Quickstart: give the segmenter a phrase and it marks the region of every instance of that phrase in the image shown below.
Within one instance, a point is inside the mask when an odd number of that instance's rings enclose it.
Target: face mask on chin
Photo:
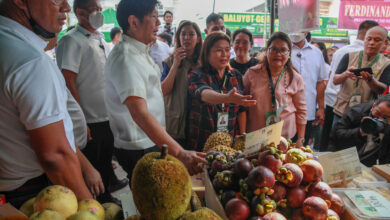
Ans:
[[[289,36],[292,42],[294,43],[298,43],[305,39],[305,37],[306,37],[304,33],[291,33],[293,34],[289,34]]]
[[[103,27],[104,18],[104,14],[103,16],[102,12],[98,11],[94,11],[93,13],[89,14],[89,18],[88,16],[89,22],[92,28],[96,30],[97,29],[99,29],[102,25]]]

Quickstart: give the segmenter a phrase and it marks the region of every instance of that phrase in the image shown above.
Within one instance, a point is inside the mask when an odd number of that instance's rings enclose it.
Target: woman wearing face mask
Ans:
[[[302,78],[293,67],[290,59],[292,44],[288,36],[281,32],[275,32],[267,42],[267,50],[265,62],[249,69],[245,75],[243,80],[245,90],[244,94],[252,95],[258,104],[256,106],[248,108],[248,133],[257,130],[269,125],[273,122],[284,121],[282,132],[282,136],[288,139],[297,136],[297,145],[302,146],[305,133],[306,115],[306,107],[304,87],[304,82]]]
[[[191,106],[189,114],[189,122],[187,133],[187,148],[199,151],[202,151],[205,141],[213,132],[220,131],[227,131],[233,136],[239,133],[242,134],[246,128],[246,112],[244,106],[251,106],[255,105],[256,101],[250,100],[251,96],[245,96],[241,95],[243,90],[242,77],[239,72],[229,67],[230,49],[230,40],[228,36],[222,33],[216,32],[207,36],[202,49],[199,68],[189,74],[189,89],[191,97]]]
[[[169,56],[163,63],[162,83],[161,85],[164,96],[166,120],[166,130],[175,140],[183,146],[185,146],[185,131],[187,115],[187,110],[188,106],[187,102],[188,86],[188,78],[187,76],[190,70],[194,69],[198,63],[199,58],[202,45],[202,39],[200,29],[196,23],[189,21],[183,21],[178,28],[175,35],[175,48],[174,53]]]
[[[258,64],[260,60],[250,57],[249,51],[253,48],[253,38],[252,33],[248,30],[244,28],[245,29],[240,29],[236,30],[233,34],[233,48],[236,55],[236,57],[230,60],[230,64],[233,68],[238,70],[243,76],[249,68]]]

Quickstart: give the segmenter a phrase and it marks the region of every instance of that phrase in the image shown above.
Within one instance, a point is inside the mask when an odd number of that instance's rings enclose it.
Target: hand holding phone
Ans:
[[[350,72],[354,73],[356,76],[361,76],[361,72],[364,72],[362,71],[369,73],[371,76],[373,73],[372,68],[370,67],[364,67],[366,68],[362,68],[350,70]]]

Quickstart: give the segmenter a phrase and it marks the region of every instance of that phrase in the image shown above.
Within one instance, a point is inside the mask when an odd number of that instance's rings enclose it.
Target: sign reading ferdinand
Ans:
[[[343,29],[357,29],[360,23],[365,20],[374,20],[387,29],[390,29],[390,0],[341,0],[340,5],[338,25],[338,28]]]

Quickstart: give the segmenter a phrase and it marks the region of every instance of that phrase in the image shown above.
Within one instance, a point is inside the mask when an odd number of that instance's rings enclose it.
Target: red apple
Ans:
[[[301,208],[305,199],[306,199],[306,194],[305,187],[303,186],[296,186],[298,187],[291,188],[288,190],[287,195],[287,205],[293,208]]]
[[[316,181],[320,181],[323,174],[323,168],[321,164],[317,161],[311,159],[309,160],[304,161],[300,167],[302,169],[303,175],[303,180],[307,183],[315,182]]]
[[[314,196],[313,196],[306,198],[303,204],[303,208],[302,209],[304,216],[312,220],[326,220],[328,213],[328,206],[327,204],[322,198]]]
[[[242,200],[237,198],[234,198],[227,202],[227,203],[225,207],[225,212],[227,216],[230,220],[245,220],[249,217],[250,213],[250,208],[246,202]]]

